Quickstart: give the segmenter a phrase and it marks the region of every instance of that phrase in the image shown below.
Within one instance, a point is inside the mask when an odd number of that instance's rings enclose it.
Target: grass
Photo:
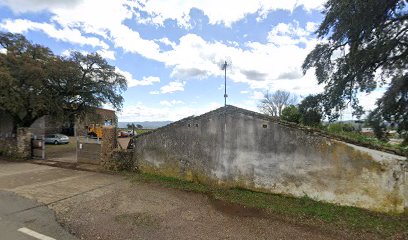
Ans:
[[[151,132],[153,130],[149,129],[137,129],[135,130],[138,135],[141,134],[148,132]]]
[[[356,132],[350,132],[343,131],[339,132],[332,132],[332,134],[348,139],[356,141],[362,143],[374,146],[381,149],[382,148],[393,150],[401,153],[404,155],[408,156],[408,147],[394,144],[391,144],[387,142],[381,141],[377,139],[374,137],[366,136],[360,133]]]
[[[394,236],[397,234],[408,234],[408,215],[391,215],[372,212],[358,208],[341,206],[315,201],[306,196],[301,198],[296,198],[275,194],[256,192],[244,189],[236,188],[224,189],[226,188],[214,187],[198,183],[181,180],[173,178],[143,173],[135,174],[128,174],[128,178],[133,182],[155,183],[165,187],[204,194],[214,199],[255,208],[262,209],[271,214],[291,219],[295,221],[310,222],[315,225],[321,223],[362,231],[371,232],[386,237]]]
[[[68,152],[70,152],[72,153],[76,151],[76,141],[75,137],[70,137],[69,143],[67,144],[62,144],[56,145],[50,144],[46,144],[45,149],[47,158],[58,157]]]

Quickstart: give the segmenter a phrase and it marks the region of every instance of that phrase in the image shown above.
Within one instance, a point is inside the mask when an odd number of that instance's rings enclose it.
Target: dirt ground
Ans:
[[[155,184],[139,183],[130,183],[124,176],[57,168],[26,163],[10,163],[0,161],[0,190],[10,191],[42,203],[55,211],[57,219],[63,226],[80,239],[232,239],[375,239],[376,236],[365,233],[360,233],[328,227],[316,224],[311,226],[301,221],[294,222],[277,216],[272,216],[262,211],[212,200],[204,195],[163,187]]]
[[[70,199],[61,204],[56,204],[51,207],[57,212],[58,220],[75,235],[82,239],[376,239],[368,234],[361,234],[315,226],[311,227],[300,223],[294,224],[282,219],[276,218],[256,209],[248,209],[241,206],[236,206],[222,202],[215,202],[202,195],[146,184],[130,184],[126,182],[113,186],[102,196],[96,197],[98,193],[91,193],[75,198]]]

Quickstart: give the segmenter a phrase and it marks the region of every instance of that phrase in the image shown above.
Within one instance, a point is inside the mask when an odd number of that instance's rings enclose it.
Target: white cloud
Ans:
[[[152,40],[146,40],[141,37],[139,33],[122,24],[117,26],[110,30],[112,37],[114,43],[116,47],[121,47],[125,52],[137,53],[147,58],[155,60],[159,58],[160,46]]]
[[[164,101],[160,101],[160,103],[161,105],[170,107],[176,105],[180,104],[184,104],[184,102],[180,100],[170,100],[172,101],[162,100]]]
[[[171,41],[166,37],[165,38],[157,39],[157,41],[169,46],[173,47],[173,49],[176,45],[177,44]]]
[[[160,88],[160,92],[164,94],[167,93],[171,93],[179,91],[184,91],[184,87],[186,83],[187,82],[175,81],[171,81],[173,82],[169,82],[167,85],[163,86]]]
[[[143,86],[154,85],[152,84],[160,82],[160,78],[158,77],[151,76],[145,77],[144,76],[142,80],[135,80],[132,75],[132,74],[126,71],[116,68],[116,72],[120,73],[121,74],[125,77],[127,81],[128,87]]]
[[[60,7],[65,8],[69,8],[73,7],[81,1],[82,0],[57,0],[59,1],[51,0],[0,0],[0,5],[5,5],[10,7],[13,11],[17,13],[30,12],[40,11]]]
[[[278,83],[288,90],[303,94],[313,93],[323,88],[318,87],[314,77],[310,70],[304,77],[300,68],[306,56],[318,41],[311,35],[314,23],[307,23],[305,28],[301,28],[297,22],[287,24],[279,24],[272,28],[269,34],[271,40],[277,40],[273,37],[285,37],[286,41],[280,41],[278,45],[274,42],[268,42],[264,44],[257,42],[247,42],[244,49],[215,41],[209,42],[197,35],[193,34],[188,34],[181,37],[179,42],[172,50],[164,52],[160,55],[160,61],[164,62],[166,66],[173,67],[171,77],[188,80],[196,78],[203,79],[210,77],[223,77],[223,71],[220,70],[219,64],[226,56],[230,56],[232,63],[232,69],[228,69],[227,74],[227,81],[232,81],[236,83],[247,83],[251,89],[261,89],[276,88]]]
[[[190,20],[190,11],[193,9],[201,10],[209,19],[209,24],[223,24],[229,28],[234,23],[242,19],[249,14],[253,14],[257,13],[259,17],[258,20],[260,21],[266,17],[269,12],[276,10],[287,10],[292,11],[297,7],[302,7],[307,10],[320,10],[325,0],[318,0],[314,1],[306,0],[289,0],[281,1],[259,0],[254,0],[250,1],[246,0],[225,0],[221,1],[215,0],[208,0],[204,1],[200,0],[178,1],[158,0],[154,1],[142,0],[140,4],[136,4],[136,8],[140,11],[147,13],[148,16],[144,18],[139,17],[138,20],[141,23],[149,23],[159,25],[163,25],[165,20],[176,20],[179,25],[187,28],[191,27]]]
[[[98,50],[97,53],[101,55],[103,58],[112,60],[116,60],[115,53],[116,52],[112,50],[102,49],[100,50]]]
[[[12,20],[8,19],[0,23],[0,28],[15,33],[22,33],[26,32],[30,30],[35,31],[42,31],[50,37],[59,40],[69,42],[80,45],[89,45],[93,47],[101,47],[106,49],[110,47],[103,41],[98,38],[94,37],[87,37],[83,36],[81,32],[77,29],[72,29],[68,27],[57,29],[53,24],[45,23],[41,23],[30,21],[31,20],[20,19]]]
[[[314,31],[316,23],[310,22],[306,23],[306,28],[299,27],[299,22],[294,22],[288,24],[280,23],[273,28],[268,34],[267,38],[269,42],[279,46],[286,45],[292,45],[302,43],[307,43],[311,37],[311,33]]]
[[[160,91],[156,91],[158,90],[154,91],[150,91],[149,94],[154,95],[159,95],[160,93]]]
[[[251,97],[249,98],[256,100],[260,100],[264,98],[264,93],[259,91],[254,91]]]
[[[40,1],[47,2],[47,0],[37,0],[26,4],[38,4],[39,8],[33,7],[31,9],[47,9],[52,15],[50,23],[37,23],[27,20],[10,21],[8,27],[20,32],[31,30],[41,31],[57,39],[78,44],[85,44],[100,48],[97,51],[106,58],[115,60],[115,52],[109,49],[109,45],[122,49],[126,52],[138,54],[145,58],[163,63],[171,70],[171,78],[176,79],[156,91],[148,92],[152,94],[169,93],[177,91],[184,91],[185,82],[193,79],[222,78],[223,74],[218,65],[228,55],[232,60],[232,68],[227,70],[227,82],[246,83],[252,90],[267,89],[275,90],[280,89],[291,91],[303,95],[320,91],[322,87],[318,86],[311,70],[304,77],[301,73],[300,67],[305,57],[318,41],[310,34],[316,29],[317,24],[312,22],[306,23],[304,28],[297,22],[279,24],[271,28],[265,43],[255,42],[245,42],[237,44],[233,42],[223,42],[214,40],[208,41],[196,34],[187,34],[173,41],[165,37],[157,39],[147,39],[137,31],[125,25],[126,21],[142,19],[143,14],[138,10],[146,11],[148,20],[156,24],[163,24],[166,19],[174,19],[181,25],[189,28],[190,10],[194,8],[202,11],[208,17],[211,24],[224,24],[229,27],[236,22],[243,19],[249,14],[256,14],[263,18],[272,11],[279,9],[292,11],[297,7],[302,7],[307,10],[320,9],[324,1],[296,0],[278,1],[262,0],[246,1],[248,0],[204,1],[197,0],[172,2],[163,0],[151,1],[146,2],[144,6],[136,2],[124,0],[108,1],[91,0],[79,1],[67,7],[63,5],[51,4],[47,7],[41,6]],[[127,78],[130,86],[139,86],[151,84],[161,80],[156,77],[145,77],[140,80],[134,80],[130,73]],[[12,0],[0,0],[4,4],[13,5]],[[172,50],[164,50],[159,47],[164,45],[170,46]],[[97,11],[89,11],[97,7]],[[8,23],[3,20],[3,25]]]
[[[210,103],[207,105],[199,107],[182,105],[167,107],[159,106],[161,107],[150,107],[140,102],[130,106],[124,106],[122,112],[118,113],[119,121],[123,122],[140,121],[163,121],[165,120],[176,121],[189,116],[196,115],[200,115],[209,111],[213,110],[222,106],[221,104],[217,103]]]

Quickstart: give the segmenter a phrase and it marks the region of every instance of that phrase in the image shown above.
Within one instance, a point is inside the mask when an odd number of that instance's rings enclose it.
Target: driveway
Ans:
[[[332,239],[361,239],[376,237],[319,226],[311,226],[302,223],[294,224],[278,217],[266,216],[261,212],[235,206],[230,206],[214,201],[203,195],[162,187],[154,184],[138,183],[132,184],[122,176],[57,168],[26,163],[9,163],[0,161],[0,191],[7,191],[17,195],[37,202],[42,206],[46,206],[53,210],[58,221],[71,233],[80,239]],[[35,230],[41,233],[53,234],[41,225]],[[24,221],[9,229],[21,228]],[[65,234],[57,239],[70,239]],[[0,198],[5,199],[1,194]]]
[[[11,192],[3,191],[0,190],[0,227],[1,239],[20,240],[29,240],[34,238],[46,240],[59,239],[70,239],[74,240],[77,239],[60,226],[60,224],[56,221],[54,213],[52,210],[38,202],[19,196]]]

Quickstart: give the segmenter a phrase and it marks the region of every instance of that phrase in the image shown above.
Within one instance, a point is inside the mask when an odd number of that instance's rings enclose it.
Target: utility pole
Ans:
[[[224,85],[225,89],[224,97],[225,99],[225,105],[226,107],[226,103],[228,95],[227,96],[226,89],[226,74],[227,64],[226,60],[224,64],[225,77],[225,81]]]
[[[223,64],[222,62],[221,69],[224,70],[224,90],[225,88],[224,95],[225,101],[224,106],[228,105],[227,104],[227,96],[228,98],[227,92],[226,77],[226,75],[227,67],[231,65],[231,63],[230,63],[225,60]]]

